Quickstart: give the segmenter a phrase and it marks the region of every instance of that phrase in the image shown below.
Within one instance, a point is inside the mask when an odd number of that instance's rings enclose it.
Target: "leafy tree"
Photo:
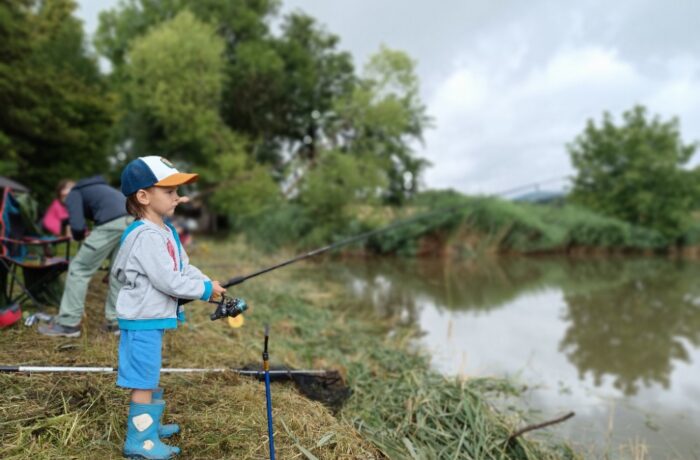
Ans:
[[[199,20],[214,25],[220,35],[225,40],[227,60],[232,59],[236,47],[241,43],[258,40],[269,36],[269,28],[265,19],[274,14],[279,6],[279,0],[232,0],[228,1],[212,0],[122,0],[117,8],[100,13],[100,22],[96,35],[95,43],[99,52],[108,59],[117,73],[125,63],[127,53],[134,39],[147,33],[151,27],[171,19],[182,11],[187,10],[193,13]]]
[[[318,114],[329,111],[337,95],[350,90],[354,77],[352,62],[349,53],[337,51],[338,37],[320,28],[313,18],[299,13],[290,14],[282,22],[280,36],[274,37],[269,31],[268,22],[279,6],[277,1],[249,1],[235,0],[227,2],[183,0],[165,0],[158,2],[131,0],[120,5],[118,9],[102,13],[96,43],[98,50],[110,60],[115,70],[113,79],[118,83],[125,79],[124,70],[128,65],[126,57],[131,43],[148,32],[150,28],[170,19],[185,10],[191,11],[199,20],[213,25],[224,42],[225,76],[220,111],[220,115],[229,128],[254,140],[250,145],[250,152],[258,161],[272,165],[281,176],[285,165],[283,158],[287,152],[313,156],[313,140],[317,134]],[[139,119],[133,120],[133,126],[142,123]],[[137,126],[126,130],[134,133]]]
[[[29,17],[36,45],[35,51],[32,56],[33,65],[39,67],[45,64],[52,68],[70,75],[89,85],[104,85],[100,75],[95,57],[88,53],[85,46],[85,38],[81,21],[72,15],[78,6],[74,0],[42,0],[36,14]]]
[[[280,3],[274,0],[243,1],[189,0],[127,0],[111,11],[102,14],[96,42],[97,49],[111,61],[114,70],[111,79],[115,89],[125,97],[122,114],[114,132],[122,159],[157,151],[198,166],[209,183],[201,186],[219,195],[210,200],[221,213],[249,215],[280,203],[270,181],[271,176],[283,190],[285,198],[297,209],[303,206],[320,219],[332,216],[319,210],[328,208],[327,200],[344,199],[344,204],[357,203],[357,197],[380,197],[397,204],[417,190],[420,173],[427,163],[414,155],[412,145],[420,139],[429,122],[419,96],[413,61],[401,52],[384,49],[370,61],[362,78],[357,78],[350,54],[339,49],[339,39],[306,14],[295,12],[281,19],[279,34],[270,33],[270,24]],[[335,201],[333,219],[348,215],[345,206]],[[339,182],[340,167],[346,167],[348,177]],[[349,180],[359,173],[364,182]]]
[[[143,0],[131,0],[121,4],[119,8],[102,14],[96,42],[97,47],[111,62],[114,68],[113,79],[117,87],[123,87],[133,77],[129,73],[128,51],[133,43],[153,28],[187,10],[199,20],[213,25],[224,44],[224,77],[219,109],[220,118],[230,130],[251,140],[246,148],[255,161],[272,167],[280,180],[289,169],[284,159],[289,153],[306,158],[314,158],[313,140],[321,130],[316,127],[320,114],[330,111],[337,95],[350,90],[354,77],[350,54],[336,50],[338,37],[321,29],[313,19],[295,12],[284,19],[280,37],[269,34],[268,22],[277,9],[278,1],[245,2],[238,0],[227,2],[182,0],[164,0],[156,3]],[[142,116],[126,110],[117,134],[122,140],[130,143],[133,154],[137,155],[149,150],[148,139],[163,137],[164,133],[154,130]]]
[[[212,26],[201,21],[188,11],[183,11],[172,19],[153,28],[145,35],[135,40],[128,53],[125,68],[126,107],[148,126],[148,135],[143,141],[143,148],[158,152],[171,158],[195,167],[202,172],[204,190],[213,195],[211,202],[222,212],[242,212],[252,203],[246,203],[230,195],[235,183],[236,194],[256,197],[258,201],[276,196],[276,188],[268,175],[264,174],[246,155],[244,141],[222,122],[219,112],[224,75],[224,42]],[[244,192],[246,186],[257,192]]]
[[[340,230],[350,217],[348,213],[349,205],[361,203],[366,204],[377,200],[377,191],[382,189],[384,178],[380,170],[373,163],[372,159],[349,155],[334,151],[329,151],[319,161],[317,167],[310,171],[300,190],[299,201],[305,206],[313,220],[318,222],[322,221],[331,226],[337,226],[332,230]]]
[[[208,145],[217,130],[223,128],[218,112],[224,76],[223,40],[217,36],[213,27],[198,20],[187,10],[170,20],[152,28],[148,34],[135,40],[128,54],[128,63],[125,68],[128,79],[125,84],[127,108],[140,114],[143,121],[150,125],[151,140],[154,145],[148,145],[147,149],[159,148],[165,154],[175,157],[185,155],[189,161],[202,163],[202,158],[214,153],[206,151],[216,147]]]
[[[278,159],[281,153],[288,151],[302,163],[315,163],[324,148],[323,141],[329,116],[334,108],[335,101],[350,94],[355,82],[355,78],[351,55],[346,52],[337,50],[339,37],[328,32],[318,25],[312,17],[298,13],[294,13],[286,17],[282,25],[282,36],[274,42],[274,48],[284,64],[284,72],[281,76],[275,97],[272,104],[263,108],[257,116],[265,118],[266,122],[262,134],[266,142],[264,146],[271,146],[276,150]]]
[[[333,142],[345,151],[359,153],[371,153],[380,160],[389,180],[385,196],[389,203],[400,204],[418,191],[420,174],[429,162],[416,156],[413,147],[416,142],[422,141],[423,132],[430,126],[431,121],[419,96],[419,84],[413,60],[403,52],[382,47],[379,52],[371,57],[365,68],[363,77],[348,97],[339,99],[336,105],[337,117],[332,135]]]
[[[378,53],[371,57],[361,78],[355,79],[350,91],[340,91],[334,96],[332,109],[312,112],[312,118],[309,122],[312,129],[306,137],[306,146],[299,147],[302,153],[291,164],[296,167],[295,173],[302,175],[292,184],[303,190],[304,173],[318,178],[323,172],[313,172],[317,158],[327,152],[339,152],[355,158],[351,162],[366,162],[365,169],[378,168],[373,177],[367,180],[382,190],[381,196],[387,203],[400,204],[418,191],[420,174],[429,162],[414,155],[413,145],[422,140],[423,131],[430,126],[430,120],[420,99],[418,82],[413,62],[405,53],[382,47]]]
[[[0,173],[13,175],[17,173],[18,157],[20,150],[18,133],[10,131],[10,127],[16,124],[21,118],[26,117],[22,106],[34,99],[33,94],[25,94],[30,91],[26,82],[27,77],[25,69],[20,70],[20,66],[25,66],[25,56],[31,52],[31,45],[25,12],[28,3],[19,1],[0,4],[0,62],[0,153]]]
[[[96,49],[110,61],[112,68],[111,81],[117,91],[123,94],[133,93],[133,71],[128,58],[135,42],[141,39],[155,28],[186,11],[193,15],[199,22],[209,24],[216,32],[219,38],[216,44],[220,59],[215,70],[218,88],[218,110],[220,118],[221,108],[228,105],[228,94],[221,95],[230,81],[241,85],[240,76],[231,81],[231,69],[236,69],[236,50],[242,44],[264,40],[269,34],[265,18],[276,10],[278,4],[277,0],[257,0],[249,1],[235,0],[224,2],[216,0],[160,0],[156,2],[147,0],[123,0],[116,9],[100,13],[100,22],[95,40]],[[115,129],[116,141],[126,153],[135,156],[154,152],[153,140],[162,140],[165,135],[137,110],[127,105],[124,110]],[[196,46],[205,45],[210,38],[203,37]],[[241,134],[247,133],[232,127]],[[204,53],[211,56],[209,51]]]
[[[107,168],[106,143],[112,119],[112,100],[99,76],[95,59],[88,54],[85,48],[81,23],[72,15],[77,5],[71,0],[47,0],[43,1],[11,0],[0,3],[0,143],[0,173],[10,175],[32,188],[44,205],[49,200],[56,183],[62,177],[78,177],[103,171]]]
[[[572,194],[573,200],[602,213],[657,230],[669,238],[674,238],[687,229],[698,194],[698,174],[684,168],[695,152],[696,145],[682,143],[677,119],[663,121],[656,117],[649,119],[644,107],[638,106],[623,114],[623,124],[615,125],[610,114],[605,113],[599,126],[591,119],[585,129],[568,148],[572,162],[577,171]]]

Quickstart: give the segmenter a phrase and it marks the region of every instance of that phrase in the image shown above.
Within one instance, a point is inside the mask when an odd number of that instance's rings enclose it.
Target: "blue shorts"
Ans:
[[[119,353],[117,385],[124,388],[145,390],[158,388],[161,366],[163,329],[147,330],[133,330],[121,329]]]

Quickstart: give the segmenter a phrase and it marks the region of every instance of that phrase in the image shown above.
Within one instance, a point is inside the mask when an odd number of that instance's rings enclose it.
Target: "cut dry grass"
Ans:
[[[389,458],[522,459],[573,458],[567,446],[533,441],[527,436],[508,446],[507,436],[524,422],[520,413],[497,411],[490,402],[500,394],[517,395],[517,390],[506,382],[494,380],[447,380],[429,370],[425,357],[406,351],[415,331],[393,327],[391,320],[380,320],[351,302],[337,284],[295,276],[293,268],[238,286],[232,294],[246,298],[251,305],[244,328],[232,330],[223,321],[211,322],[208,318],[211,308],[200,303],[188,306],[188,324],[165,335],[164,367],[233,367],[260,359],[263,323],[271,323],[271,362],[299,367],[329,367],[341,370],[355,392],[343,410],[335,417],[327,408],[300,395],[291,384],[272,384],[276,440],[279,458]],[[124,436],[128,394],[115,386],[115,375],[4,375],[0,375],[0,458],[119,458]],[[174,440],[183,450],[182,458],[267,458],[267,436],[263,383],[232,375],[210,374],[206,375],[165,375],[161,381],[166,390],[166,420],[180,423],[184,431]],[[105,286],[96,279],[88,299],[82,337],[71,341],[42,337],[32,328],[17,326],[0,332],[0,364],[69,365],[116,365],[117,338],[100,332]],[[225,279],[269,263],[240,244],[209,241],[199,245],[191,255],[194,263],[215,278]]]
[[[126,393],[114,386],[114,375],[52,376],[48,375],[18,376],[3,375],[0,380],[3,390],[0,431],[0,456],[5,459],[52,458],[121,458],[120,449],[123,442],[126,413]],[[175,440],[185,453],[183,458],[266,458],[268,453],[264,389],[259,382],[223,374],[181,376],[167,376],[162,379],[168,403],[167,420],[182,424],[183,433]],[[276,445],[280,458],[302,457],[302,449],[306,449],[320,459],[351,458],[377,458],[377,451],[344,422],[335,418],[320,404],[311,402],[301,396],[290,385],[276,385],[274,389],[274,410]]]

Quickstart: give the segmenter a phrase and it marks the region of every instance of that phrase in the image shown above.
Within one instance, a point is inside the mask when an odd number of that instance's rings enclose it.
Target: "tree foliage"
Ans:
[[[82,25],[75,17],[76,0],[7,0],[0,5],[0,104],[0,172],[24,181],[46,200],[58,178],[109,172],[115,180],[124,163],[137,156],[161,154],[201,173],[198,191],[215,211],[238,221],[277,206],[290,206],[307,216],[303,221],[312,226],[314,219],[330,219],[329,228],[342,229],[353,205],[378,201],[399,205],[417,192],[425,162],[413,151],[430,122],[420,97],[414,62],[403,52],[382,48],[358,74],[351,55],[340,47],[340,38],[300,10],[278,17],[280,0],[122,0],[115,8],[102,12],[94,43],[98,54],[109,62],[109,73],[101,74],[96,58],[87,50]]]
[[[337,50],[339,38],[320,27],[312,17],[299,13],[293,13],[285,18],[282,24],[280,37],[242,44],[227,87],[225,115],[233,129],[239,130],[260,141],[256,154],[257,158],[272,165],[278,174],[285,174],[285,157],[290,156],[305,161],[313,161],[320,155],[321,143],[326,121],[335,101],[351,91],[355,76],[350,54]]]
[[[403,52],[382,47],[379,52],[372,56],[365,67],[364,74],[349,97],[339,99],[336,105],[338,118],[335,122],[335,142],[346,151],[358,153],[371,154],[378,159],[389,180],[384,195],[389,203],[400,204],[418,191],[420,175],[429,162],[416,156],[413,148],[416,143],[422,141],[423,132],[430,126],[431,121],[420,98],[418,78],[415,73],[415,62]]]
[[[242,156],[237,170],[252,172],[236,178],[236,183],[246,183],[245,177],[261,177],[261,167],[277,182],[288,200],[298,200],[309,186],[303,184],[308,180],[317,181],[338,151],[355,158],[342,161],[348,165],[363,162],[379,169],[379,181],[369,180],[382,188],[381,198],[397,204],[417,190],[419,176],[426,163],[415,156],[411,145],[420,139],[429,122],[420,99],[413,61],[401,52],[384,49],[370,61],[363,76],[356,75],[350,54],[339,49],[339,37],[331,33],[306,14],[294,12],[281,19],[279,33],[271,34],[269,25],[279,6],[275,1],[250,2],[239,0],[227,2],[182,0],[128,0],[113,10],[102,14],[96,42],[97,48],[113,65],[112,84],[129,98],[116,132],[127,158],[157,151],[171,152],[173,142],[179,144],[178,150],[196,167],[207,166],[201,153],[203,146],[184,142],[183,136],[195,139],[237,139],[236,148],[245,151],[245,160]],[[170,85],[179,85],[181,94],[191,96],[215,89],[217,105],[188,105],[183,100],[162,89]],[[201,87],[193,91],[187,87],[197,80],[197,59],[219,64],[202,70]],[[168,128],[162,116],[154,116],[156,104],[159,112],[171,121],[178,113],[186,123],[178,123],[179,128]],[[202,126],[217,126],[215,135],[204,136]],[[187,14],[187,25],[175,26]],[[206,34],[195,24],[208,25]],[[221,144],[208,150],[221,153]],[[144,49],[145,36],[150,43],[148,52]],[[171,53],[175,55],[169,63],[165,55]],[[203,73],[211,73],[212,80],[203,77]],[[169,23],[167,33],[160,28]],[[220,210],[224,200],[216,200]],[[186,32],[192,26],[192,37]],[[192,59],[180,57],[183,52]]]
[[[223,127],[218,110],[221,100],[224,61],[222,57],[224,49],[223,40],[216,36],[213,27],[199,21],[190,13],[186,11],[151,29],[149,33],[135,40],[127,56],[125,89],[126,109],[139,115],[140,123],[147,123],[150,135],[147,140],[146,150],[155,150],[172,157],[184,157],[194,163],[201,163],[208,155],[214,155],[216,148],[209,144],[217,130]]]
[[[371,158],[348,155],[337,151],[333,151],[325,154],[316,167],[309,173],[300,190],[299,201],[308,209],[313,221],[324,221],[342,225],[349,218],[347,214],[349,206],[355,204],[367,204],[376,203],[378,196],[377,191],[382,189],[384,182],[384,177]]]
[[[0,3],[0,132],[0,174],[10,175],[32,188],[44,204],[59,180],[64,177],[77,177],[102,172],[107,169],[106,145],[113,119],[113,103],[99,74],[95,58],[86,51],[81,23],[72,15],[77,5],[71,0],[11,0]]]
[[[271,178],[246,155],[244,142],[222,121],[219,111],[224,80],[224,40],[216,34],[214,27],[199,20],[189,11],[183,11],[172,19],[152,28],[147,34],[135,40],[127,55],[125,66],[128,111],[137,115],[143,124],[147,124],[150,135],[144,139],[144,147],[196,168],[202,173],[202,185],[212,189],[211,202],[218,211],[232,213],[251,209],[252,204],[276,196]],[[230,192],[235,183],[237,194],[245,195],[248,201],[232,196]],[[246,186],[257,193],[245,193]]]
[[[684,144],[681,138],[677,119],[663,121],[658,117],[649,118],[644,107],[638,106],[623,114],[622,124],[616,126],[610,114],[605,113],[600,124],[589,121],[584,131],[568,148],[572,162],[577,171],[572,196],[573,200],[593,210],[642,226],[657,230],[669,238],[676,237],[686,230],[690,222],[692,211],[698,200],[698,173],[685,168],[696,150],[696,144]]]

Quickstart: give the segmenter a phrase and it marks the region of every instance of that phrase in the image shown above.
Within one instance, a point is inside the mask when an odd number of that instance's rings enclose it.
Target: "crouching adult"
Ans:
[[[106,258],[113,256],[118,248],[122,234],[133,219],[127,213],[124,195],[118,190],[108,185],[102,176],[95,176],[77,181],[64,201],[69,215],[69,224],[74,241],[84,241],[75,257],[71,260],[59,312],[52,322],[39,328],[40,333],[48,336],[79,337],[81,333],[80,324],[83,316],[87,291],[90,280]],[[117,281],[110,277],[109,291],[105,303],[105,319],[104,332],[119,334],[115,304],[120,287]],[[88,220],[93,222],[94,226],[86,238]]]

